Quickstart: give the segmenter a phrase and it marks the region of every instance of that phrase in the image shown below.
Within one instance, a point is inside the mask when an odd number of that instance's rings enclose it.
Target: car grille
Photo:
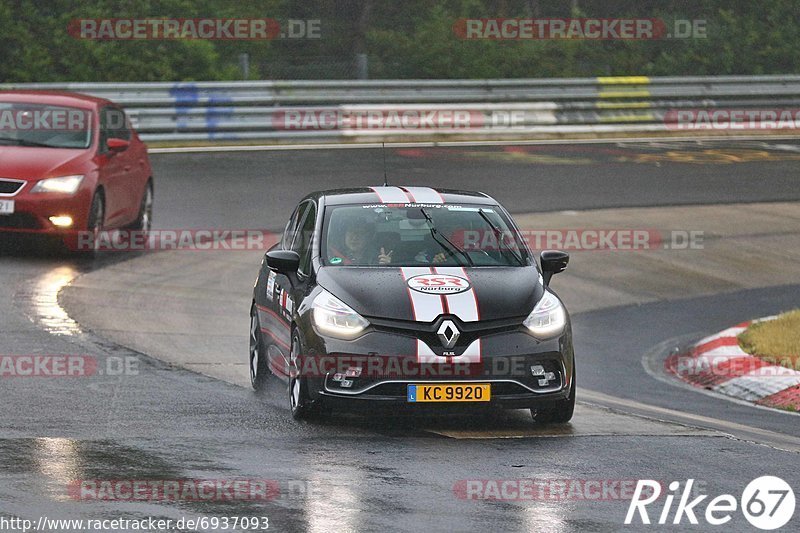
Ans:
[[[25,185],[24,181],[8,179],[0,178],[0,195],[11,195],[15,194]]]
[[[0,229],[4,228],[7,229],[40,229],[40,226],[37,220],[33,215],[26,213],[17,213],[9,215],[0,215]]]
[[[508,332],[518,330],[525,317],[524,316],[474,322],[463,322],[455,315],[442,315],[430,324],[423,324],[418,322],[380,319],[372,317],[368,318],[376,331],[381,331],[398,335],[402,335],[422,340],[438,355],[443,355],[442,341],[438,336],[437,331],[441,324],[446,319],[452,320],[461,333],[453,349],[456,357],[462,354],[471,343],[480,338],[499,333]]]

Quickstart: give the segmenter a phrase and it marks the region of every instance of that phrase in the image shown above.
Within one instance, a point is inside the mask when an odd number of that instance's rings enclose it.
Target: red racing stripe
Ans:
[[[272,310],[266,307],[256,304],[256,308],[260,311],[266,313],[279,320],[282,325],[289,327],[290,325],[288,321],[283,317],[279,315]]]
[[[414,203],[418,203],[417,202],[414,196],[408,189],[404,187],[400,187],[400,189],[401,189],[408,195],[410,202]]]
[[[289,344],[282,340],[278,337],[271,331],[265,328],[260,328],[261,332],[266,334],[272,338],[275,342],[288,350],[292,349],[291,348]]]
[[[417,315],[414,303],[414,300],[411,294],[411,290],[407,282],[408,278],[403,270],[403,267],[400,267],[400,273],[407,291],[412,312],[413,321],[417,321]]]

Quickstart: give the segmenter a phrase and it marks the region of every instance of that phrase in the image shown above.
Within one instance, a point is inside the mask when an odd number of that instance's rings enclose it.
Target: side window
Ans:
[[[316,209],[313,202],[309,202],[307,205],[306,213],[299,231],[297,232],[291,249],[295,251],[300,255],[300,264],[299,271],[304,274],[310,273],[311,267],[312,246],[316,221]]]
[[[296,208],[289,220],[285,228],[281,241],[281,250],[290,250],[291,245],[296,227],[298,223],[298,219],[303,206],[301,205]]]
[[[131,137],[130,123],[127,116],[123,110],[119,108],[110,108],[112,132],[112,137],[130,141]]]
[[[110,137],[109,136],[109,130],[108,126],[110,122],[108,116],[110,108],[106,107],[101,109],[99,118],[100,120],[99,148],[99,150],[102,153],[108,151],[107,145],[107,141]]]

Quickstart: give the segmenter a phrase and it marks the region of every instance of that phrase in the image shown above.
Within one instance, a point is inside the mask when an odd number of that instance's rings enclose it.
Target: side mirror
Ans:
[[[543,250],[540,255],[540,262],[545,286],[549,285],[551,279],[553,275],[564,271],[568,265],[569,259],[569,253],[557,250]]]
[[[112,152],[117,153],[122,152],[128,149],[130,145],[130,142],[126,140],[117,138],[109,138],[106,142],[107,146]]]
[[[296,274],[299,267],[300,259],[299,254],[294,251],[275,250],[267,252],[266,256],[267,260],[267,265],[272,271],[289,276],[291,274]]]

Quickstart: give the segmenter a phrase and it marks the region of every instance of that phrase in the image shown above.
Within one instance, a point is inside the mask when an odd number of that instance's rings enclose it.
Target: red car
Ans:
[[[41,91],[2,91],[0,95],[0,232],[28,233],[58,235],[71,247],[94,250],[95,236],[102,230],[125,229],[150,230],[153,201],[153,177],[146,147],[132,127],[123,110],[111,101],[74,93]]]

